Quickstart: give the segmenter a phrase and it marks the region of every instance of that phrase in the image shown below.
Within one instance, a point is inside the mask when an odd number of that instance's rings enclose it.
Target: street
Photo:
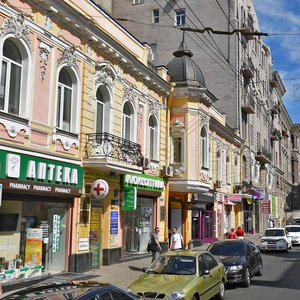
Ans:
[[[228,286],[225,295],[225,299],[236,300],[260,299],[269,300],[281,300],[283,299],[296,300],[300,299],[300,288],[299,283],[300,267],[300,247],[293,246],[295,247],[287,253],[281,252],[267,252],[263,253],[263,261],[264,265],[263,276],[259,277],[253,277],[250,288],[244,288],[233,286]]]

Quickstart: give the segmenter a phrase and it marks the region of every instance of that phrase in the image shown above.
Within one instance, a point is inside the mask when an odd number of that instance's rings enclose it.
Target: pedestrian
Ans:
[[[182,235],[177,232],[177,227],[173,227],[172,230],[172,232],[170,244],[170,250],[175,250],[182,249],[183,247],[183,240]]]
[[[159,228],[157,227],[155,227],[155,229],[151,236],[151,244],[152,244],[151,248],[152,257],[152,262],[160,255],[161,251],[161,246],[159,242],[158,236],[159,232]]]
[[[237,238],[242,239],[244,239],[244,231],[242,227],[240,226],[238,226],[237,231],[236,229],[235,233],[237,237]]]
[[[235,228],[231,228],[231,231],[227,233],[227,239],[236,239],[237,237],[235,232]]]

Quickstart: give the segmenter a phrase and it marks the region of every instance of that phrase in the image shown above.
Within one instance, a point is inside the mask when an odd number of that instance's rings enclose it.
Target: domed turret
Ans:
[[[189,50],[187,48],[183,37],[183,40],[180,45],[177,51],[173,52],[174,58],[166,65],[171,78],[171,82],[175,82],[179,85],[192,85],[201,87],[205,87],[205,82],[203,74],[199,67],[192,59],[193,53]]]

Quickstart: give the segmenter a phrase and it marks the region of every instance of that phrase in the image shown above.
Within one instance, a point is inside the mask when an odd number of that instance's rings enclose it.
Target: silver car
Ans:
[[[287,225],[285,228],[286,232],[287,231],[291,238],[292,244],[300,244],[300,225]]]

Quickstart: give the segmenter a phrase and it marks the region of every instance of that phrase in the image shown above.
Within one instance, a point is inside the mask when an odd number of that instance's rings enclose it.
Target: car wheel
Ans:
[[[249,268],[247,268],[245,274],[245,280],[242,284],[243,287],[249,287],[251,282],[251,277]]]
[[[260,260],[259,269],[255,275],[258,276],[262,276],[263,271],[263,267],[262,260],[261,262]]]
[[[224,298],[225,292],[225,285],[223,280],[222,280],[219,287],[219,292],[216,296],[216,299],[221,300],[225,299]]]

